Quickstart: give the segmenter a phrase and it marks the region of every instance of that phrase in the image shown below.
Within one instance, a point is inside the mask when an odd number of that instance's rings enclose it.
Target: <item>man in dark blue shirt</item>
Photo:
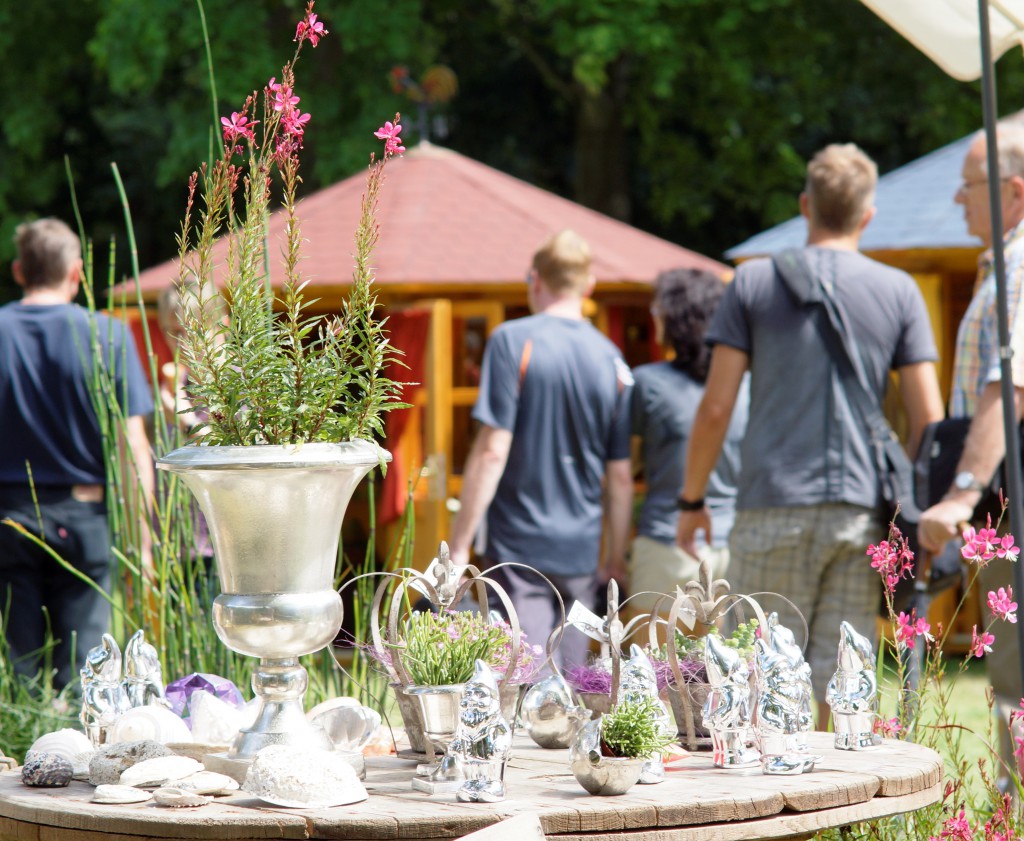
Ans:
[[[80,660],[108,628],[109,606],[102,592],[109,587],[110,548],[105,499],[106,477],[103,432],[90,382],[95,366],[107,366],[110,386],[126,420],[111,424],[118,438],[108,442],[127,457],[146,501],[153,490],[153,468],[143,417],[153,411],[152,397],[130,333],[122,323],[103,315],[92,315],[74,302],[83,269],[79,239],[65,224],[52,218],[18,226],[15,238],[18,255],[12,272],[24,295],[20,301],[0,308],[0,509],[0,519],[9,518],[37,536],[94,585],[86,583],[54,561],[50,555],[10,525],[0,526],[0,601],[9,653],[17,672],[30,675],[37,670],[48,629],[56,644],[51,655],[58,689],[75,675],[73,658]],[[142,528],[143,560],[148,561],[148,529]],[[100,357],[94,360],[94,341]]]

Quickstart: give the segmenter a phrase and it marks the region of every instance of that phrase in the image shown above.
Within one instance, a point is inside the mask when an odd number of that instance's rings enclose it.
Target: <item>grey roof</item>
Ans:
[[[961,208],[952,201],[960,182],[962,162],[974,135],[970,135],[924,156],[889,173],[879,179],[876,195],[877,214],[864,233],[860,245],[863,251],[898,249],[954,248],[979,248],[980,240],[968,234]],[[799,216],[756,235],[727,251],[726,256],[733,260],[775,253],[787,248],[803,246],[806,236],[806,221]]]

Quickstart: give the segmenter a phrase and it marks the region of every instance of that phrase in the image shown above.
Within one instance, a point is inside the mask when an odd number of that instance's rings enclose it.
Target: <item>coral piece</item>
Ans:
[[[325,808],[364,801],[368,796],[354,769],[341,758],[328,751],[298,748],[284,745],[273,745],[259,750],[248,771],[241,789],[273,805],[296,808]]]

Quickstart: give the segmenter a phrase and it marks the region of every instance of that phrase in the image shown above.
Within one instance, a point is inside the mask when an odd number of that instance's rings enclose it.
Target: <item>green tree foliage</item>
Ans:
[[[394,0],[386,4],[318,0],[317,11],[332,33],[298,95],[313,118],[307,137],[305,192],[364,167],[368,134],[397,109],[413,113],[416,107],[389,86],[388,70],[401,63],[417,77],[432,63],[446,63],[459,75],[460,93],[446,108],[449,132],[433,139],[484,162],[710,255],[794,214],[805,158],[827,142],[855,140],[877,159],[884,172],[964,135],[982,122],[978,86],[953,81],[858,2],[829,0],[495,0],[470,5],[460,0]],[[48,213],[71,217],[62,158],[70,156],[89,233],[100,241],[122,228],[109,163],[118,161],[135,218],[143,267],[171,256],[189,173],[208,155],[214,118],[200,17],[195,3],[160,0],[54,0],[42,5],[0,0],[0,44],[6,59],[0,150],[0,263],[11,257],[10,233],[18,220]],[[253,85],[286,58],[280,36],[302,16],[304,0],[204,0],[221,115],[238,109]],[[1024,66],[1019,53],[1000,61],[1000,104],[1004,114],[1018,109]]]

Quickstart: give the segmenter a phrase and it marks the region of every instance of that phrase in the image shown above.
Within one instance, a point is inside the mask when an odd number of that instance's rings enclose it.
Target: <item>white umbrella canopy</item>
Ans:
[[[983,75],[983,64],[979,47],[979,10],[977,0],[860,0],[869,8],[924,53],[949,75],[962,81],[974,81]],[[993,61],[1015,46],[1024,46],[1024,0],[989,0],[989,28]]]

